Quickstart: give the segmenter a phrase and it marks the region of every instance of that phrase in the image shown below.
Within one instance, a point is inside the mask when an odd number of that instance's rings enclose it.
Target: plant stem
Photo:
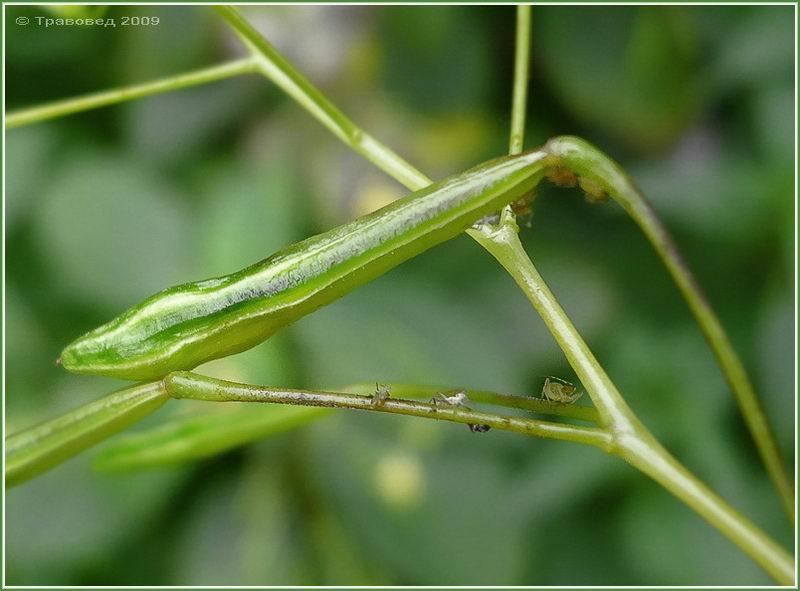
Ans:
[[[724,329],[674,244],[671,237],[647,202],[643,198],[631,201],[631,215],[651,241],[658,252],[683,295],[702,330],[720,365],[727,381],[735,395],[743,417],[790,521],[794,522],[795,516],[794,488],[781,453],[769,425],[767,418],[752,384]]]
[[[519,241],[516,224],[510,219],[502,219],[497,226],[486,225],[468,232],[481,244],[486,247],[513,278],[534,306],[563,351],[568,361],[585,387],[599,413],[600,425],[613,425],[618,429],[623,429],[626,424],[633,425],[635,418],[622,397],[550,291],[528,257]],[[627,430],[634,430],[631,425]]]
[[[128,426],[156,410],[169,399],[161,381],[137,386],[115,392],[103,398],[51,420],[6,438],[5,483],[7,487],[15,486],[36,476]]]
[[[612,427],[617,438],[638,431],[647,434],[543,282],[519,243],[513,217],[506,208],[498,232],[489,232],[476,229],[466,231],[503,264],[539,311],[590,395],[600,414],[601,421]],[[382,146],[356,126],[269,44],[241,15],[233,6],[216,7],[250,48],[259,55],[263,73],[281,87],[348,145],[411,189],[417,190],[430,183],[429,179],[387,147]],[[596,169],[586,165],[586,182],[592,181],[613,196],[613,185],[627,182],[627,177],[607,157]],[[736,528],[723,529],[718,522],[712,522],[771,574],[785,572],[786,556],[771,552],[771,562],[762,554],[753,552],[753,546],[746,544]],[[567,150],[560,150],[559,142],[548,142],[546,149],[556,157],[554,165],[562,161],[579,174],[583,172],[581,167],[594,158],[599,158],[603,153],[590,151],[588,159],[579,145],[575,162],[569,162],[575,154],[569,151],[577,143],[565,137]],[[765,537],[751,524],[734,513],[746,530],[759,532],[757,536]],[[593,198],[603,197],[587,184],[582,185]],[[364,137],[369,137],[369,149],[365,149],[359,140]],[[715,504],[717,497],[705,496],[707,503]],[[625,202],[618,199],[627,210]],[[774,566],[783,562],[781,567]]]
[[[495,429],[592,445],[619,456],[653,478],[668,490],[685,502],[739,546],[779,582],[790,585],[793,581],[792,557],[706,487],[669,455],[632,414],[594,358],[586,359],[584,354],[576,351],[589,350],[526,256],[520,258],[521,248],[513,255],[514,244],[509,243],[509,260],[515,260],[514,279],[537,288],[528,295],[537,308],[557,310],[558,314],[543,317],[566,352],[571,349],[576,371],[582,368],[584,374],[596,374],[597,380],[610,384],[610,389],[595,390],[595,397],[602,404],[613,401],[623,407],[623,416],[629,417],[604,428],[579,427],[525,418],[502,416],[449,405],[426,403],[405,399],[389,398],[377,404],[371,395],[263,387],[215,379],[189,372],[174,372],[165,378],[164,383],[167,392],[172,398],[222,402],[249,402],[374,411],[475,425],[486,425]],[[510,231],[510,225],[502,225],[502,232]]]
[[[754,389],[727,335],[669,234],[645,198],[620,167],[592,145],[578,138],[560,137],[547,142],[545,149],[560,160],[561,164],[579,176],[588,193],[595,192],[595,200],[603,192],[616,200],[635,221],[653,245],[685,299],[712,349],[737,399],[741,412],[788,516],[794,522],[794,491],[786,466]]]
[[[425,385],[412,384],[384,383],[394,396],[416,399],[431,398],[438,393],[458,391],[464,391],[471,401],[524,410],[541,414],[565,417],[578,420],[597,423],[598,419],[597,411],[592,407],[550,402],[544,399],[527,396],[504,395],[488,391],[464,388],[440,387]],[[370,394],[375,391],[375,384],[359,383],[340,388],[343,392],[359,394]]]
[[[635,436],[619,439],[619,450],[615,453],[633,466],[649,476],[687,504],[738,546],[768,573],[779,584],[796,587],[793,557],[758,528],[702,483],[661,446],[650,434],[640,430]]]
[[[588,347],[536,269],[520,243],[514,224],[505,219],[497,227],[485,226],[480,230],[470,230],[479,242],[491,240],[492,252],[521,288],[542,318],[590,395],[600,415],[600,424],[610,430],[614,440],[610,453],[618,455],[655,480],[686,503],[737,545],[769,574],[782,584],[794,584],[794,568],[792,558],[756,526],[743,517],[703,484],[667,452],[636,417]]]
[[[527,97],[529,73],[530,51],[531,5],[522,4],[517,6],[516,15],[516,41],[511,123],[511,130],[509,142],[509,154],[513,155],[521,152],[524,144],[525,118],[527,109]]]
[[[236,7],[227,5],[213,7],[227,21],[250,50],[260,72],[290,96],[343,142],[388,174],[410,189],[418,190],[433,182],[394,152],[376,140],[353,122],[271,45],[241,14]]]
[[[611,437],[604,429],[570,425],[520,417],[502,416],[444,404],[424,403],[408,399],[389,398],[381,403],[375,403],[372,396],[355,394],[289,389],[270,388],[237,383],[215,379],[190,372],[174,372],[165,378],[164,383],[170,397],[221,402],[252,402],[286,404],[315,407],[356,409],[404,415],[476,425],[487,425],[495,429],[560,440],[589,444],[608,450]]]
[[[215,7],[228,21],[253,52],[253,57],[162,80],[62,101],[9,114],[6,118],[6,127],[10,128],[158,93],[222,79],[256,69],[276,83],[343,141],[407,187],[416,190],[430,184],[430,180],[391,150],[360,129],[294,68],[230,6]],[[639,225],[655,247],[689,305],[718,360],[725,376],[735,394],[744,418],[789,517],[794,522],[794,491],[788,472],[755,391],[723,328],[678,252],[668,233],[642,196],[619,169],[613,171],[630,189],[629,194],[614,196]],[[529,18],[524,18],[525,6],[519,6],[517,28],[518,38],[515,67],[514,102],[510,148],[512,152],[521,149],[525,110],[518,106],[524,103],[528,77],[522,75],[530,52],[522,50],[529,41]],[[584,167],[587,176],[591,177],[592,166]],[[581,173],[580,161],[572,170]]]
[[[6,125],[7,129],[76,113],[164,92],[190,87],[256,71],[254,60],[250,57],[192,72],[141,84],[124,87],[51,103],[10,113],[6,117]]]

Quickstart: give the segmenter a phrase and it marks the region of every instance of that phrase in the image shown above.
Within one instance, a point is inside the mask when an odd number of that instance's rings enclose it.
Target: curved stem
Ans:
[[[647,202],[641,199],[631,200],[630,207],[631,215],[651,241],[661,257],[692,311],[719,363],[726,379],[735,395],[743,417],[769,475],[778,493],[785,511],[793,523],[795,516],[794,490],[786,465],[754,388],[725,331],[692,274],[677,250],[671,237]]]
[[[525,252],[518,237],[516,224],[504,214],[498,226],[485,225],[478,229],[469,230],[470,235],[490,252],[514,279],[520,288],[533,305],[558,343],[596,407],[602,425],[612,425],[618,430],[632,431],[636,419],[618,391],[555,298]]]
[[[354,123],[285,58],[244,18],[236,7],[227,5],[213,7],[227,21],[251,52],[259,71],[285,92],[342,141],[382,170],[410,189],[417,190],[431,184],[431,180],[394,152],[376,140]]]
[[[635,437],[626,437],[617,440],[618,448],[617,454],[630,464],[652,478],[689,506],[736,544],[780,584],[795,586],[795,572],[793,558],[781,547],[701,482],[660,445],[643,427]]]
[[[294,68],[231,6],[215,7],[229,22],[253,52],[254,57],[159,81],[99,93],[11,113],[6,118],[6,127],[11,128],[158,93],[213,81],[258,69],[263,74],[275,82],[348,145],[409,188],[416,190],[430,184],[430,180],[398,155],[360,129]],[[691,309],[715,354],[736,397],[746,423],[789,517],[794,521],[794,491],[788,472],[755,391],[723,328],[678,252],[668,233],[641,194],[617,167],[606,158],[594,159],[567,149],[560,155],[572,170],[591,180],[596,175],[598,163],[606,165],[611,174],[584,188],[593,200],[602,199],[603,191],[596,191],[614,176],[625,190],[610,191],[642,229],[657,250]],[[528,53],[522,50],[529,41],[529,7],[519,6],[517,28],[518,36],[510,149],[512,153],[521,148],[524,123],[524,100],[528,78],[522,74],[527,65]],[[549,144],[551,151],[557,154],[561,139]]]
[[[36,107],[16,111],[6,115],[5,125],[7,129],[38,122],[156,94],[203,84],[255,71],[255,63],[251,57],[192,72],[141,84],[124,87],[51,103]]]
[[[448,420],[598,445],[618,455],[665,486],[723,532],[781,583],[793,584],[793,565],[786,553],[710,491],[671,457],[638,421],[564,313],[520,246],[510,212],[506,212],[499,228],[468,231],[507,268],[547,323],[599,410],[601,421],[610,431],[580,427],[426,405],[403,400],[388,400],[381,411]],[[651,240],[673,276],[715,352],[745,414],[745,418],[772,477],[781,492],[787,511],[791,511],[791,485],[752,387],[725,334],[664,229],[643,198],[614,163],[586,144],[571,138],[559,138],[548,143],[547,149],[554,157],[552,166],[564,165],[581,176],[581,185],[592,200],[601,200],[607,193],[619,201]],[[417,190],[431,181],[397,154],[361,130],[279,54],[231,7],[216,7],[252,50],[253,58],[166,80],[97,94],[11,114],[7,119],[7,128],[246,72],[256,69],[275,82],[349,146],[408,187]],[[165,400],[162,382],[134,387],[8,439],[7,475],[14,484],[39,473],[160,406]],[[201,396],[220,396],[221,389],[234,388],[231,400],[255,400],[329,406],[336,402],[347,408],[373,408],[371,397],[341,394],[267,389],[225,383],[209,384],[207,377]],[[194,374],[181,373],[168,377],[164,383],[177,394],[190,392]],[[512,138],[512,151],[522,141]]]
[[[7,437],[5,441],[5,483],[7,487],[15,486],[44,472],[128,426],[156,410],[169,399],[162,382],[136,386],[113,393],[101,399],[31,428]]]
[[[442,420],[471,425],[486,425],[492,428],[547,438],[589,444],[608,451],[611,438],[608,432],[602,429],[570,425],[519,417],[504,416],[472,410],[462,407],[421,402],[407,399],[389,398],[377,404],[372,396],[356,394],[303,390],[270,388],[236,383],[203,376],[190,372],[174,372],[166,377],[164,382],[167,392],[171,397],[220,402],[252,402],[286,404],[327,408],[345,408],[414,416],[431,419]]]
[[[511,275],[539,313],[591,397],[600,415],[600,424],[610,430],[614,440],[611,451],[654,479],[687,504],[738,546],[775,579],[782,584],[794,584],[794,567],[792,557],[751,522],[743,517],[681,465],[660,445],[634,414],[590,350],[528,257],[519,241],[514,224],[505,219],[497,226],[485,226],[480,230],[470,230],[477,240],[491,245],[491,252]]]
[[[580,177],[581,186],[585,189],[590,200],[602,200],[605,194],[615,199],[636,222],[653,245],[685,299],[719,362],[725,376],[737,399],[741,412],[769,474],[778,492],[786,513],[794,522],[794,491],[785,463],[752,384],[726,333],[692,274],[680,255],[670,235],[642,194],[618,165],[589,143],[575,137],[560,137],[548,141],[544,148],[558,159],[559,163]]]
[[[526,4],[517,5],[516,14],[516,42],[513,91],[512,96],[512,105],[511,128],[509,143],[509,154],[517,154],[522,151],[524,143],[525,122],[529,74],[530,50],[531,6]]]
[[[638,421],[549,291],[519,244],[513,215],[506,208],[500,227],[509,231],[501,234],[474,229],[467,232],[503,264],[535,305],[553,333],[593,400],[605,424],[612,425],[617,435],[637,432]],[[411,189],[418,189],[430,183],[429,179],[389,149],[370,137],[370,149],[366,151],[359,140],[366,135],[267,43],[233,7],[216,7],[250,48],[260,56],[263,73],[286,91],[344,142]],[[625,175],[616,165],[587,143],[573,138],[559,138],[548,143],[545,149],[553,155],[552,167],[562,163],[583,176],[581,184],[591,200],[600,201],[609,193],[628,209],[617,188],[621,184],[629,184]],[[763,562],[764,556],[751,554],[749,546],[742,548],[769,572],[776,572]],[[727,535],[735,535],[735,530],[721,530]],[[592,166],[591,160],[596,160],[596,167]],[[785,557],[776,557],[779,562]]]

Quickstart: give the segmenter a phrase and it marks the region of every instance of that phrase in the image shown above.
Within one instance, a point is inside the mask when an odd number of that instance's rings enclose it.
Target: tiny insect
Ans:
[[[372,396],[372,400],[371,402],[373,407],[378,407],[383,406],[386,401],[390,396],[390,390],[389,386],[380,384],[376,382],[376,389]]]
[[[466,403],[468,400],[465,390],[460,390],[449,396],[448,396],[443,393],[438,393],[431,399],[431,403],[435,406],[442,404],[450,406],[459,407],[470,410]]]
[[[438,406],[440,404],[462,408],[466,410],[471,410],[466,403],[469,400],[465,391],[461,390],[449,396],[442,393],[439,393],[432,398],[431,402],[434,406]],[[468,423],[467,425],[470,431],[474,433],[483,433],[490,430],[490,426],[483,424],[476,424]]]
[[[501,217],[499,213],[493,213],[485,216],[475,222],[472,228],[479,229],[484,226],[490,226],[497,225],[500,221]]]
[[[578,178],[573,172],[566,168],[562,167],[555,167],[546,172],[546,176],[554,185],[561,187],[569,188],[577,186],[578,182]]]
[[[577,389],[575,385],[559,378],[547,376],[544,383],[541,394],[541,398],[549,401],[564,404],[570,404],[578,400],[584,394],[581,392],[576,393]]]

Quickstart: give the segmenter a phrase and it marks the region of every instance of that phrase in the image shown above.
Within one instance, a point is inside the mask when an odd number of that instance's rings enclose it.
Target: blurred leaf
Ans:
[[[541,61],[548,79],[560,99],[582,122],[638,148],[657,150],[674,141],[696,113],[699,97],[693,68],[695,39],[689,12],[679,7],[587,7],[575,8],[550,6],[540,10],[534,21],[534,39],[538,40],[539,50],[534,52],[535,58]]]
[[[592,487],[591,492],[580,505],[563,507],[557,504],[552,510],[541,510],[531,534],[536,536],[537,543],[531,551],[535,558],[529,562],[527,571],[523,580],[537,580],[541,585],[610,586],[616,588],[623,586],[635,586],[646,578],[631,568],[630,555],[621,548],[619,525],[620,506],[624,501],[628,489],[625,485],[634,483],[626,478],[622,483],[612,483]],[[627,475],[636,475],[631,470]]]
[[[295,173],[293,164],[278,156],[256,166],[246,166],[232,162],[224,162],[202,174],[200,181],[204,203],[201,216],[201,229],[197,234],[201,239],[198,247],[204,275],[210,276],[229,273],[264,258],[302,238],[300,216],[304,209],[303,203],[304,195]]]
[[[48,126],[33,126],[16,130],[6,134],[5,223],[7,232],[15,231],[17,224],[27,217],[40,201],[40,191],[51,180],[44,172],[52,169],[52,157],[57,139],[54,129]]]
[[[756,387],[763,401],[765,409],[778,440],[785,453],[793,454],[794,450],[792,442],[796,421],[794,414],[782,411],[790,406],[795,399],[795,386],[794,369],[796,358],[796,350],[786,345],[792,341],[795,318],[793,299],[782,287],[779,292],[776,286],[768,298],[763,301],[756,338],[755,348],[758,353],[759,369],[757,376]],[[788,455],[786,459],[793,466],[792,455]]]
[[[109,555],[117,543],[140,527],[156,507],[170,498],[181,478],[179,473],[163,473],[130,477],[118,476],[106,479],[87,478],[86,456],[64,465],[18,489],[10,490],[6,496],[6,508],[7,560],[13,565],[19,579],[9,578],[8,584],[56,585],[75,582],[76,567]]]
[[[469,111],[481,108],[489,92],[495,86],[487,36],[480,34],[479,10],[474,7],[442,6],[404,7],[381,8],[378,34],[381,41],[384,65],[380,85],[393,95],[395,102],[430,113]]]
[[[283,463],[279,454],[284,450],[279,449],[248,463],[235,479],[222,473],[206,483],[196,496],[196,500],[184,524],[172,564],[171,578],[176,584],[217,585],[263,585],[290,584],[308,578],[307,567],[296,538],[292,501],[287,496],[279,476]]]
[[[719,37],[715,47],[705,83],[713,93],[719,94],[744,87],[757,88],[768,82],[778,80],[790,85],[794,68],[794,14],[791,6],[754,6],[730,8],[722,13],[732,17],[720,27],[720,9],[700,11],[714,24],[709,24]]]
[[[676,223],[683,229],[703,238],[707,245],[712,240],[721,254],[725,251],[724,247],[746,247],[745,241],[763,242],[765,230],[772,230],[768,220],[772,213],[760,196],[764,194],[767,170],[750,155],[727,145],[723,139],[707,129],[698,129],[686,135],[673,154],[663,160],[636,167],[631,171],[659,215],[667,224]]]
[[[65,89],[58,84],[63,81],[71,87],[75,82],[69,78],[75,76],[82,77],[82,72],[91,71],[94,75],[99,71],[96,67],[95,52],[99,44],[109,43],[108,31],[105,27],[85,26],[80,27],[68,26],[53,26],[45,28],[44,23],[40,27],[36,18],[56,18],[51,14],[44,13],[40,6],[9,6],[6,22],[15,23],[7,28],[6,62],[8,69],[23,71],[34,68],[49,75],[56,75],[56,78],[42,78],[38,76],[14,76],[15,80],[19,80],[20,84],[9,85],[10,101],[12,105],[19,100],[19,94],[28,91],[34,91],[36,87],[45,87],[49,95],[53,98],[64,95]],[[19,16],[30,18],[29,25],[17,25],[15,19]]]
[[[415,127],[407,132],[418,148],[420,162],[425,162],[426,169],[448,171],[464,170],[482,160],[482,156],[487,155],[487,148],[494,138],[493,121],[479,112],[446,113],[434,118],[420,120]],[[487,158],[496,156],[497,153],[490,153]]]
[[[491,318],[475,318],[473,307],[452,296],[442,286],[426,285],[415,281],[408,263],[399,269],[323,309],[289,329],[302,342],[305,371],[311,384],[341,384],[365,381],[393,381],[411,383],[465,383],[477,388],[514,389],[519,382],[519,368],[505,352],[502,333],[493,331]]]
[[[790,86],[784,80],[780,83],[766,84],[760,86],[753,105],[753,123],[754,135],[761,153],[771,166],[783,168],[787,177],[791,177],[791,163],[793,156],[793,129],[791,125],[787,125],[787,121],[792,120],[794,113],[794,94]],[[791,203],[788,193],[784,198],[784,203]]]
[[[116,54],[117,84],[130,84],[178,73],[207,65],[219,59],[220,52],[217,45],[208,41],[214,34],[217,20],[211,11],[200,9],[188,10],[180,6],[158,5],[124,5],[115,8],[114,16],[158,17],[158,25],[127,26],[118,35],[122,47]]]
[[[222,453],[248,442],[293,429],[314,420],[329,411],[323,409],[276,405],[234,404],[228,405],[212,404],[213,410],[199,414],[176,418],[156,427],[118,438],[107,446],[96,456],[94,465],[98,470],[110,471],[141,469],[190,461]]]
[[[391,576],[391,583],[461,585],[506,584],[518,579],[526,559],[526,545],[522,535],[523,521],[500,500],[509,492],[510,482],[491,457],[459,453],[457,445],[443,453],[428,453],[422,458],[412,449],[401,450],[391,439],[391,426],[402,422],[395,417],[367,417],[383,424],[383,429],[366,431],[358,426],[367,423],[356,416],[339,416],[322,423],[313,432],[314,477],[317,490],[324,494],[334,511],[344,519],[356,534],[363,552],[370,562],[383,565]],[[394,495],[386,496],[380,483],[383,464],[389,459],[403,453],[407,454],[405,473],[394,475],[395,486],[409,486],[400,482],[414,473],[420,493],[412,503],[398,503]],[[461,440],[474,436],[463,428]]]
[[[46,334],[34,312],[27,304],[23,295],[19,290],[10,285],[6,289],[5,309],[7,317],[5,329],[6,338],[15,345],[4,352],[7,365],[14,370],[6,373],[5,378],[7,392],[24,392],[28,389],[34,390],[44,382],[42,373],[51,373],[42,371],[43,351],[48,350]],[[32,410],[37,408],[36,399],[20,396],[9,396],[6,403],[15,410],[26,407]],[[13,411],[9,415],[16,417],[20,416]],[[12,425],[7,422],[5,427],[9,429]]]
[[[55,175],[36,212],[36,228],[44,257],[53,276],[52,284],[73,298],[95,303],[112,310],[122,309],[155,292],[188,279],[184,271],[188,254],[187,235],[190,220],[173,188],[148,169],[122,156],[85,152],[69,157]]]
[[[210,141],[219,141],[224,130],[240,117],[240,111],[248,97],[250,84],[238,79],[233,79],[143,99],[125,105],[126,114],[125,127],[131,146],[144,158],[162,165],[189,161],[201,147],[207,146]]]

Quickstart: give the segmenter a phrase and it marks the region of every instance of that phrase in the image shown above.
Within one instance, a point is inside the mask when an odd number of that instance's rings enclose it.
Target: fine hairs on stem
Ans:
[[[497,225],[485,224],[467,232],[507,270],[549,328],[597,408],[560,414],[597,422],[598,427],[585,427],[432,405],[405,398],[391,399],[377,408],[366,394],[276,389],[215,380],[187,372],[175,372],[162,380],[130,388],[7,439],[7,482],[12,485],[36,475],[155,410],[170,397],[222,401],[249,401],[386,412],[470,424],[481,423],[496,429],[590,444],[621,458],[662,485],[716,527],[781,584],[794,584],[794,567],[791,556],[704,485],[663,448],[637,418],[554,297],[519,242],[518,229],[511,208],[505,208]],[[559,138],[544,146],[553,164],[572,171],[590,191],[616,200],[643,230],[673,277],[715,353],[736,397],[759,451],[788,514],[793,519],[794,494],[786,469],[755,393],[725,333],[664,228],[644,198],[617,165],[591,145],[575,138]],[[344,143],[410,189],[417,190],[431,183],[429,178],[356,125],[257,32],[234,6],[215,6],[216,10],[229,24],[251,52],[247,58],[168,79],[95,94],[8,114],[6,128],[29,124],[119,102],[248,73],[260,73],[280,87]],[[509,152],[516,155],[523,149],[530,48],[530,6],[517,6],[516,47]],[[514,407],[509,398],[487,401]]]

